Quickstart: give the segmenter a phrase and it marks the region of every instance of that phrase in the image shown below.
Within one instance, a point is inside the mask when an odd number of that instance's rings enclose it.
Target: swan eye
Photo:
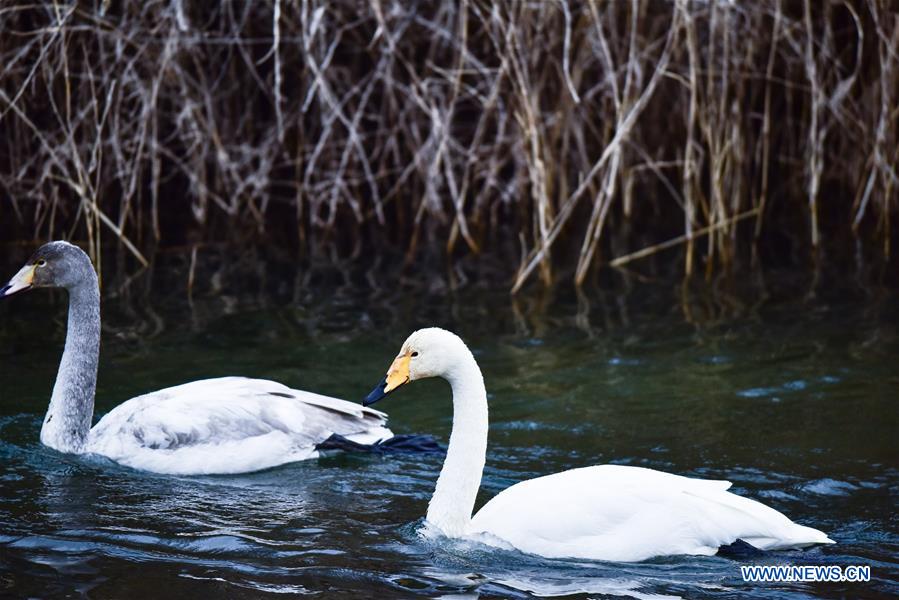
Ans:
[[[419,354],[419,352],[415,351],[411,353],[411,357],[414,358],[418,356]]]
[[[37,261],[36,264],[38,267],[42,267],[46,265],[46,261],[47,260],[41,259]]]

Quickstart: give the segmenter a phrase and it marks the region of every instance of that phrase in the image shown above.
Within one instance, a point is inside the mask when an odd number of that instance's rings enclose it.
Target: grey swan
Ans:
[[[319,456],[320,448],[330,439],[341,439],[356,447],[376,445],[393,438],[384,413],[354,403],[288,387],[273,381],[236,377],[199,380],[138,396],[112,409],[92,428],[101,333],[100,296],[97,274],[88,256],[77,246],[59,240],[40,247],[17,274],[0,291],[0,298],[35,288],[62,288],[68,291],[69,301],[67,332],[64,351],[40,434],[41,443],[62,453],[98,455],[138,470],[177,475],[230,474],[255,471]]]

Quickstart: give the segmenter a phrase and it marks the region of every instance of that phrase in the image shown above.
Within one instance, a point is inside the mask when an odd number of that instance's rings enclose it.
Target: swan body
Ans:
[[[166,474],[231,474],[258,470],[318,456],[317,446],[335,434],[365,446],[389,439],[393,435],[386,426],[386,414],[350,402],[293,389],[272,381],[233,377],[197,381],[139,396],[113,409],[92,428],[100,340],[100,301],[97,277],[89,258],[81,249],[65,242],[52,242],[41,247],[0,292],[0,298],[36,287],[61,287],[69,292],[68,328],[63,356],[40,434],[41,443],[64,453],[99,455],[129,467]]]
[[[492,535],[525,552],[552,558],[574,557],[587,559],[628,562],[669,555],[714,555],[719,548],[740,539],[761,550],[777,550],[831,542],[821,531],[795,524],[777,511],[758,502],[728,492],[730,482],[689,478],[639,467],[602,465],[570,470],[521,482],[503,491],[488,502],[472,519],[467,531],[469,535],[490,534],[484,538],[489,544]]]
[[[483,378],[472,355],[460,338],[445,330],[433,328],[416,331],[407,340],[384,380],[364,401],[368,406],[407,382],[437,375],[448,380],[453,390],[454,417],[448,452],[427,512],[425,532],[455,538],[465,537],[550,558],[570,558],[629,562],[670,555],[713,555],[721,547],[741,540],[761,550],[780,550],[833,542],[821,531],[796,524],[779,512],[756,501],[729,493],[730,482],[690,478],[639,467],[605,465],[574,469],[517,483],[494,497],[472,518],[472,513],[486,457],[488,414]]]
[[[335,433],[359,444],[374,444],[393,435],[385,425],[386,415],[343,400],[292,389],[273,381],[235,377],[197,381],[157,391],[131,399],[108,412],[89,432],[83,452],[103,456],[126,466],[141,470],[171,474],[226,474],[250,472],[319,456],[317,445]]]

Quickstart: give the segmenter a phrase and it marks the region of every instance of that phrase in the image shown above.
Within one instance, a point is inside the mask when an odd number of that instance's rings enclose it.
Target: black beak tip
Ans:
[[[8,284],[0,288],[0,298],[5,297],[7,292],[12,286],[11,284]]]
[[[379,384],[364,398],[362,403],[365,408],[383,399],[387,394],[384,390],[386,386],[386,378]]]

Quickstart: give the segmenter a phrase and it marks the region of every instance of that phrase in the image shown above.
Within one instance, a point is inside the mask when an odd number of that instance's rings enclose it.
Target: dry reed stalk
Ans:
[[[761,154],[757,159],[761,165],[761,178],[758,197],[756,203],[759,208],[759,215],[756,221],[754,236],[756,243],[761,235],[765,212],[766,203],[769,196],[769,184],[770,164],[773,79],[774,67],[781,34],[781,23],[783,18],[782,5],[782,0],[776,0],[774,19],[771,34],[771,38],[765,72],[765,88],[763,117],[761,135]]]
[[[683,13],[687,38],[686,42],[688,54],[689,74],[688,86],[689,92],[688,115],[686,124],[687,132],[683,154],[684,165],[682,171],[682,192],[685,200],[684,215],[684,223],[687,245],[685,251],[685,272],[688,277],[693,273],[694,251],[694,235],[693,231],[697,213],[699,186],[697,179],[698,175],[695,134],[697,126],[699,95],[698,71],[699,53],[696,30],[693,18],[688,9],[687,0],[679,0],[678,9]]]
[[[717,231],[730,227],[745,219],[759,214],[759,209],[754,208],[744,212],[730,217],[726,220],[704,227],[693,232],[689,235],[685,234],[626,255],[615,258],[609,262],[609,266],[618,268],[636,260],[648,257],[661,251],[672,248],[685,243],[692,239],[703,236],[713,234]]]
[[[819,246],[818,198],[821,176],[823,169],[823,142],[825,134],[819,122],[824,106],[824,97],[819,79],[816,56],[815,39],[812,18],[812,10],[810,0],[804,0],[805,50],[805,59],[806,73],[811,86],[810,111],[810,122],[808,128],[808,156],[807,160],[808,178],[808,201],[810,209],[811,235],[811,242],[813,247]]]

